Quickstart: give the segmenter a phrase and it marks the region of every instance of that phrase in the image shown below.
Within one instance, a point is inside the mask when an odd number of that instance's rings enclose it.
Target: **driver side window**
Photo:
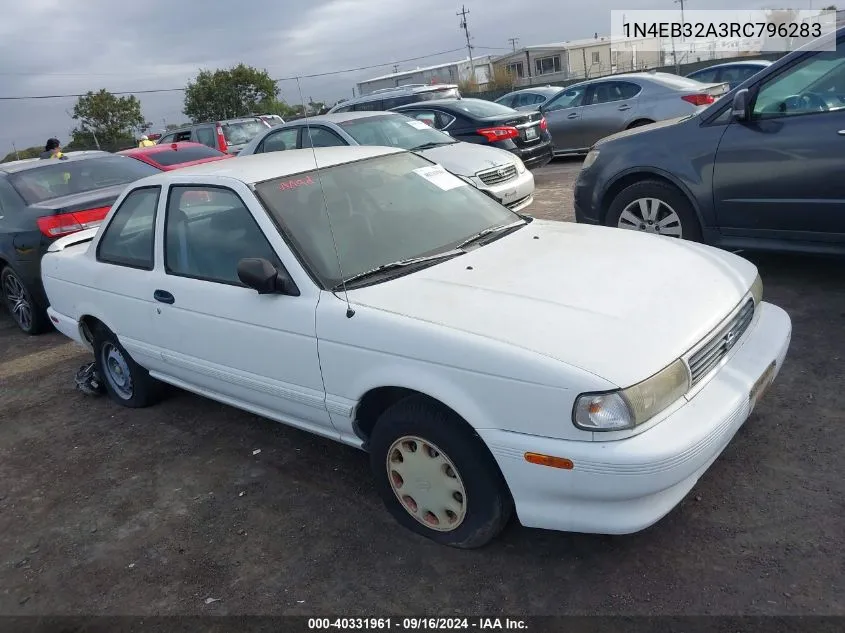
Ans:
[[[97,260],[100,262],[152,271],[154,264],[154,233],[156,213],[161,187],[146,187],[137,189],[128,194],[114,214],[104,232],[97,247]]]
[[[762,84],[754,104],[753,119],[765,119],[808,114],[845,109],[845,46],[839,45],[836,51],[818,52]]]
[[[565,90],[551,100],[544,109],[548,112],[568,108],[577,107],[582,105],[586,86],[580,86]]]

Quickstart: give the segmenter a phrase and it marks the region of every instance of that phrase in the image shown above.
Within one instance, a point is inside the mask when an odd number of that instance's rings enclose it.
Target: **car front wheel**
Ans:
[[[631,185],[622,190],[614,199],[609,207],[605,222],[609,226],[695,241],[701,241],[701,229],[695,213],[687,197],[673,185],[655,180],[646,180]]]
[[[481,547],[497,536],[509,521],[513,506],[509,491],[494,460],[480,438],[452,411],[423,397],[411,397],[392,406],[380,417],[372,434],[370,444],[371,465],[379,492],[387,508],[399,523],[411,530],[441,544],[467,549]]]

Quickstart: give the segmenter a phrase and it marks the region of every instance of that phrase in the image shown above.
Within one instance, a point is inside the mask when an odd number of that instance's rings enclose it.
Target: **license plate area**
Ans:
[[[540,137],[536,126],[525,128],[524,133],[524,140],[529,141],[535,140]]]
[[[756,404],[768,388],[772,383],[776,367],[776,361],[773,361],[756,381],[749,392],[749,398],[751,409],[753,410]]]

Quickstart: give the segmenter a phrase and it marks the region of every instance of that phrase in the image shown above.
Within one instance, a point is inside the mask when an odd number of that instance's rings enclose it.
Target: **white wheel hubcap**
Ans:
[[[669,204],[662,200],[651,198],[643,198],[634,201],[627,205],[620,215],[617,225],[618,228],[633,230],[679,238],[682,238],[682,226],[679,216]]]
[[[386,463],[388,479],[395,494],[408,513],[428,528],[444,532],[455,530],[462,524],[466,514],[467,501],[465,488],[457,470],[446,454],[431,442],[415,436],[405,436],[396,440],[389,449]]]

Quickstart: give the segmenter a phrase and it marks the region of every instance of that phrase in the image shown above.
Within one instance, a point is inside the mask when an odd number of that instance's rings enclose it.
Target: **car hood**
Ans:
[[[645,125],[632,128],[621,131],[606,137],[594,144],[594,147],[599,148],[603,145],[613,141],[642,134],[647,134],[657,129],[678,125],[698,116],[699,112],[689,115],[663,120]],[[703,111],[704,107],[700,109]]]
[[[606,227],[536,220],[525,227],[486,246],[418,272],[375,285],[348,292],[353,303],[496,340],[555,359],[594,374],[618,386],[627,387],[649,377],[684,354],[712,331],[747,294],[756,276],[756,267],[742,258],[720,250],[677,239]]]
[[[514,164],[514,155],[501,149],[463,142],[458,142],[451,144],[445,145],[417,152],[432,161],[438,163],[451,172],[468,177],[472,177],[479,171],[503,165]]]

